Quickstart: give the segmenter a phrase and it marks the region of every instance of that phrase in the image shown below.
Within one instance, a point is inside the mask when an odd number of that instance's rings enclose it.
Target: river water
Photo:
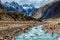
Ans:
[[[43,30],[42,31],[43,25],[37,25],[39,26],[35,26],[31,28],[28,32],[21,34],[14,39],[17,40],[58,40],[58,38],[59,34],[54,33],[52,37],[52,34],[48,33],[44,33],[46,32]]]

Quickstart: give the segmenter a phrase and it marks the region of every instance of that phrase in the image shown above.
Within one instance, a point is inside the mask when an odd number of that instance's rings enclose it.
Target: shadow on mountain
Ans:
[[[45,19],[49,19],[52,18],[50,19],[60,17],[60,1],[55,1],[57,2],[52,2],[48,4],[43,7],[38,8],[37,10],[33,10],[33,11],[30,16],[32,16],[34,18],[39,19],[37,20],[41,21]]]
[[[53,18],[60,17],[60,1],[56,2],[50,6],[46,9],[45,10],[42,17],[40,18],[41,20],[46,19]]]

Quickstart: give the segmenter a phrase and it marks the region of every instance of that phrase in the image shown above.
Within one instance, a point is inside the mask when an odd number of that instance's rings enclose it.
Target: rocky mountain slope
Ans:
[[[0,15],[0,20],[5,21],[26,21],[35,20],[37,19],[35,19],[24,14],[23,14],[16,12],[1,12]]]
[[[60,1],[56,1],[58,2],[53,2],[48,4],[43,7],[39,8],[38,9],[33,11],[30,16],[31,16],[37,19],[42,20],[46,19],[53,18],[60,15],[59,13],[60,11]],[[34,14],[34,15],[33,16],[33,14]]]

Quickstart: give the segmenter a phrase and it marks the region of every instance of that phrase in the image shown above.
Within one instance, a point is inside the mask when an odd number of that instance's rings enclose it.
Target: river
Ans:
[[[31,28],[30,29],[28,32],[21,34],[16,37],[15,36],[15,40],[58,40],[58,36],[60,36],[59,34],[55,33],[54,33],[52,37],[52,34],[48,33],[45,33],[44,29],[43,31],[42,28],[43,30],[43,25],[37,25],[39,26],[35,26]]]

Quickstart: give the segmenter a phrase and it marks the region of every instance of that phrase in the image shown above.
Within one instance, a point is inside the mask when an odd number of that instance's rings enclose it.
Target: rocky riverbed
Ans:
[[[47,33],[51,33],[53,35],[55,33],[56,33],[60,34],[60,19],[59,18],[57,19],[51,19],[47,21],[46,20],[42,22],[36,21],[0,21],[0,39],[3,40],[13,40],[15,36],[19,35],[17,34],[21,34],[27,32],[28,32],[28,30],[34,26],[41,25],[43,25],[44,26],[42,30],[44,30],[46,34]],[[52,20],[52,21],[51,22],[51,20]]]

